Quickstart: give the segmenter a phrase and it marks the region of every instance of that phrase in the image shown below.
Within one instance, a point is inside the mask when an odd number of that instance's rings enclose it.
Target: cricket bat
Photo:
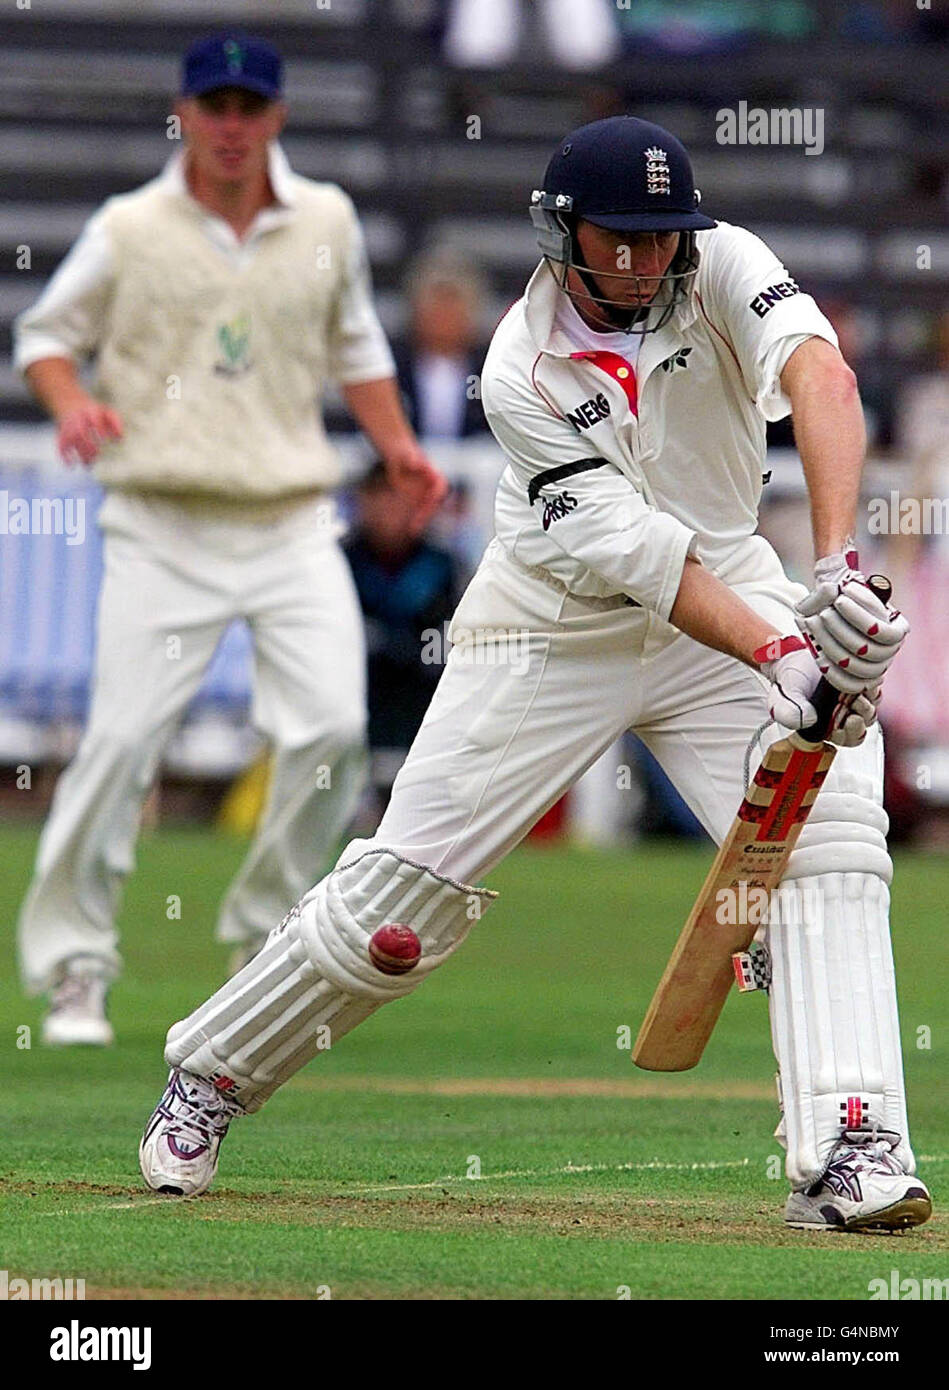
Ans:
[[[813,698],[818,720],[807,729],[791,733],[768,748],[748,788],[730,832],[720,848],[658,986],[634,1046],[632,1060],[644,1070],[681,1071],[694,1067],[700,1060],[736,976],[733,954],[747,951],[760,923],[729,919],[751,914],[722,912],[721,906],[728,892],[747,904],[752,889],[764,891],[768,899],[783,877],[788,860],[836,754],[836,746],[824,741],[840,694],[822,678]],[[890,584],[881,576],[872,576],[869,585],[884,603],[890,598]]]

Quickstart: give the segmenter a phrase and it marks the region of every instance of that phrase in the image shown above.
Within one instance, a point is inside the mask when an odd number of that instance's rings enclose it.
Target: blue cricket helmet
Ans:
[[[678,138],[664,128],[632,116],[616,116],[588,124],[565,136],[547,166],[543,188],[532,192],[530,214],[540,249],[562,288],[571,299],[595,306],[612,327],[631,333],[652,333],[669,321],[676,305],[688,295],[698,268],[695,232],[715,228],[717,222],[698,211],[701,194],[695,189],[689,156]],[[584,260],[576,233],[580,220],[623,234],[680,232],[678,248],[658,290],[655,281],[633,275],[612,277],[637,282],[637,288],[652,297],[639,308],[605,297]],[[584,289],[569,280],[569,271],[574,271]]]
[[[662,127],[632,116],[616,116],[589,123],[566,136],[549,162],[544,177],[543,193],[570,197],[573,214],[599,226],[620,231],[696,231],[716,227],[715,221],[698,211],[700,195],[695,187],[689,155],[677,137]]]

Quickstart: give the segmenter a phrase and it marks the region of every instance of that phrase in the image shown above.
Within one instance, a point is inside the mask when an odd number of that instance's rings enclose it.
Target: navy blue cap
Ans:
[[[234,32],[226,32],[194,42],[184,57],[182,96],[197,96],[222,87],[238,87],[255,92],[272,100],[280,96],[282,79],[282,60],[276,49],[266,41]]]
[[[570,196],[574,214],[596,225],[619,231],[701,230],[716,227],[716,222],[698,211],[699,195],[695,188],[689,156],[678,138],[660,126],[632,116],[614,116],[585,125],[564,138],[549,163],[544,178],[544,193]]]

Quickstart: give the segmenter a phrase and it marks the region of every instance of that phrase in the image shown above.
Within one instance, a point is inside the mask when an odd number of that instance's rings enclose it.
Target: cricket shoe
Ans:
[[[53,1046],[80,1045],[108,1046],[114,1041],[114,1033],[104,1010],[109,981],[96,962],[75,958],[67,962],[50,993],[50,1005],[42,1025],[42,1039],[45,1044]]]
[[[892,1153],[898,1136],[878,1137],[861,1142],[851,1133],[838,1145],[826,1170],[819,1182],[805,1192],[792,1192],[785,1207],[785,1220],[789,1226],[800,1229],[819,1228],[852,1231],[895,1231],[923,1224],[932,1214],[932,1205],[929,1191],[919,1179],[906,1173]]]
[[[209,1081],[185,1071],[172,1069],[165,1092],[147,1124],[139,1149],[140,1168],[147,1186],[158,1192],[181,1196],[194,1196],[206,1191],[217,1171],[219,1148],[232,1119],[245,1113],[237,1102],[229,1099]]]

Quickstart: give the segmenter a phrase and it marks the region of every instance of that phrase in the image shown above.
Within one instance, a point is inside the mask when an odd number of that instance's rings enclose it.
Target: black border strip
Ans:
[[[608,465],[609,461],[599,457],[592,457],[565,464],[546,470],[532,478],[528,487],[528,500],[532,507],[542,488],[550,483],[558,482],[579,473]]]

